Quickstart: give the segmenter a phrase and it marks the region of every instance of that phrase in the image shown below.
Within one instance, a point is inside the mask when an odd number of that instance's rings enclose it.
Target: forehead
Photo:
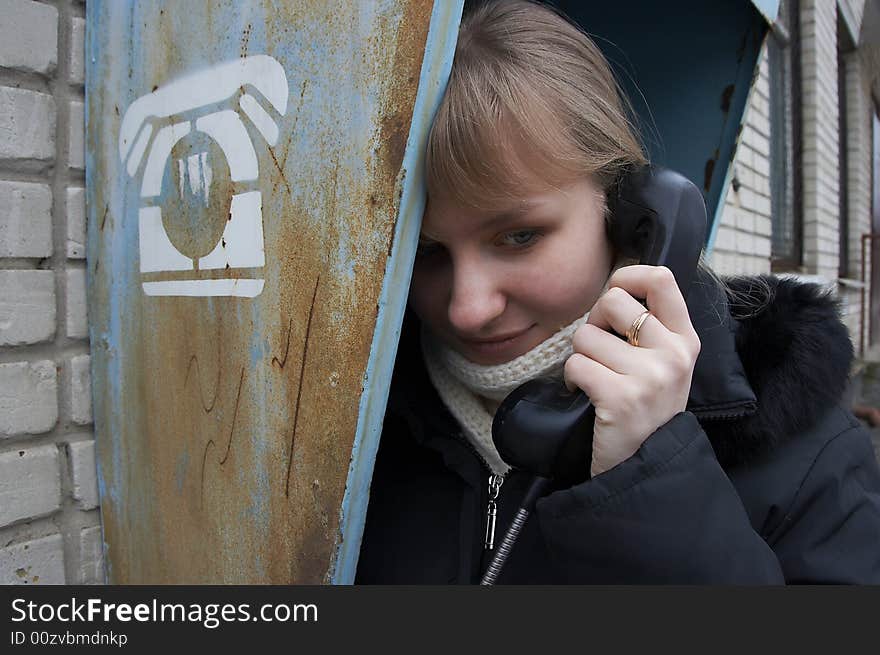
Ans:
[[[588,178],[561,188],[547,188],[495,203],[492,208],[476,207],[463,203],[450,194],[429,194],[421,228],[421,238],[442,241],[475,233],[496,230],[530,219],[546,219],[561,220],[567,218],[585,203],[601,207],[601,193],[597,193],[597,188]]]
[[[495,203],[493,208],[476,207],[462,203],[453,197],[441,195],[429,196],[422,221],[421,232],[424,237],[434,238],[449,232],[474,231],[491,229],[527,216],[551,204],[553,199],[544,194]]]

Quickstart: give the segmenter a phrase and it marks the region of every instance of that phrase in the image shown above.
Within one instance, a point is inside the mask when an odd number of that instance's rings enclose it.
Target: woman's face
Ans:
[[[536,193],[493,212],[459,206],[447,196],[432,194],[426,207],[410,293],[410,306],[436,336],[471,362],[484,365],[502,364],[532,349],[590,309],[602,291],[612,266],[613,254],[604,226],[602,192],[588,179],[563,188]]]

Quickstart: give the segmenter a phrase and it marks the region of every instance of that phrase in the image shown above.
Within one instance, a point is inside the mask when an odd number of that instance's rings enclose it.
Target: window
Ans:
[[[800,269],[803,237],[802,232],[800,130],[801,122],[799,28],[799,0],[781,1],[777,20],[768,39],[770,138],[770,182],[772,235],[771,256],[772,271]]]

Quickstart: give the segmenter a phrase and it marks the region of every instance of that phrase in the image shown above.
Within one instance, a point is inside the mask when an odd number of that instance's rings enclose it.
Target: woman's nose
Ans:
[[[450,323],[457,332],[467,335],[476,335],[481,333],[487,325],[504,312],[506,300],[499,281],[490,269],[478,264],[471,263],[454,266],[453,281],[448,310],[448,316]]]

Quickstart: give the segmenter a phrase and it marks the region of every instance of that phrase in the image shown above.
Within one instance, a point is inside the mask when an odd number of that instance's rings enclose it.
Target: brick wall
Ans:
[[[738,190],[731,184],[726,196],[712,251],[707,262],[721,275],[736,274],[754,274],[770,272],[771,225],[770,212],[770,143],[769,76],[766,45],[759,56],[759,74],[750,92],[734,163],[734,176],[739,186]]]
[[[104,581],[89,377],[89,350],[86,299],[84,178],[84,3],[71,0],[36,2],[29,0],[0,0],[0,261],[0,584],[95,583]]]

